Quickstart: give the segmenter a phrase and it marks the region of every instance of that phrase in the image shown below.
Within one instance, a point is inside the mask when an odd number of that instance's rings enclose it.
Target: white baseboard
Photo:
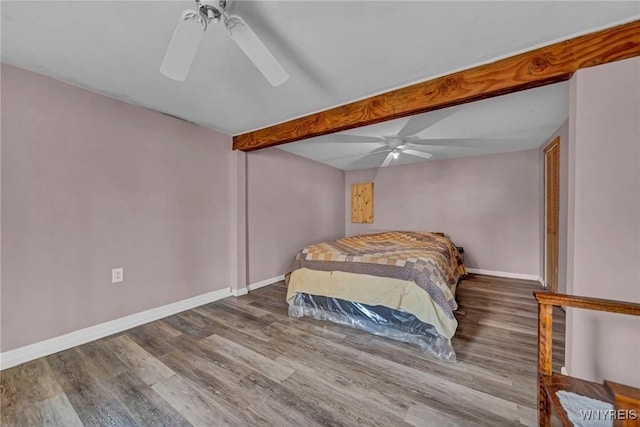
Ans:
[[[272,278],[267,279],[248,285],[248,290],[251,291],[258,289],[262,287],[270,285],[284,280],[284,275],[280,275]]]
[[[82,329],[63,335],[15,349],[0,353],[0,371],[37,358],[42,357],[132,328],[162,318],[196,307],[231,296],[231,288],[224,288],[218,290],[145,311]]]
[[[236,297],[242,296],[248,294],[248,289],[246,286],[245,288],[233,289],[232,287],[231,292],[231,296],[232,294],[235,298]]]
[[[470,268],[466,268],[467,272],[477,274],[487,275],[492,276],[509,278],[527,280],[538,281],[539,276],[535,275],[524,274],[508,272],[497,271],[480,269]]]

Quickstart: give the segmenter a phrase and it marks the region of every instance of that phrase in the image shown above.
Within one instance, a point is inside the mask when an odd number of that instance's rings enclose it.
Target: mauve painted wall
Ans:
[[[458,246],[465,246],[465,266],[473,268],[538,276],[540,260],[540,189],[541,171],[539,149],[525,151],[427,162],[410,165],[347,172],[345,179],[346,221],[346,234],[351,235],[395,229],[445,232]],[[351,183],[374,181],[374,224],[354,224],[350,222],[350,205]]]
[[[231,162],[230,137],[210,130],[103,96],[27,71],[2,64],[2,167],[1,171],[2,203],[2,352],[103,322],[230,286],[230,220]],[[112,267],[124,267],[124,284],[111,284]]]
[[[254,283],[284,274],[295,253],[308,244],[344,237],[344,171],[288,153],[278,149],[272,148],[249,153],[247,166],[248,198],[248,249],[249,283]]]
[[[571,115],[569,135],[570,149],[569,184],[568,293],[640,303],[640,58],[634,58],[578,71],[571,81]],[[567,326],[567,366],[570,374],[599,382],[605,378],[640,388],[640,318],[578,310],[569,310]]]

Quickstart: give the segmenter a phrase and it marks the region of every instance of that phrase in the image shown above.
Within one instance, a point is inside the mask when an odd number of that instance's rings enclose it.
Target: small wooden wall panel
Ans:
[[[365,183],[352,184],[352,194],[351,198],[352,204],[351,210],[352,214],[351,219],[352,223],[373,223],[373,211],[374,207],[373,188],[373,182]]]

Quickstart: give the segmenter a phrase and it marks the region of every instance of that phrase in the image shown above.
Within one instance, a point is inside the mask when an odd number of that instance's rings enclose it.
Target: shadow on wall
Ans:
[[[280,276],[285,273],[294,255],[305,245],[343,237],[345,229],[344,171],[294,155],[276,148],[271,148],[248,153],[248,200],[247,207],[249,276],[248,280],[250,284]]]

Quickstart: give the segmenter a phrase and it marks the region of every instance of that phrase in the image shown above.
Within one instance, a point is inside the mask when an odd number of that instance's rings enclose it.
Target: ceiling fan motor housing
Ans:
[[[208,22],[211,23],[211,22],[218,23],[221,19],[223,15],[225,7],[227,6],[227,0],[196,0],[197,5],[200,16]]]

